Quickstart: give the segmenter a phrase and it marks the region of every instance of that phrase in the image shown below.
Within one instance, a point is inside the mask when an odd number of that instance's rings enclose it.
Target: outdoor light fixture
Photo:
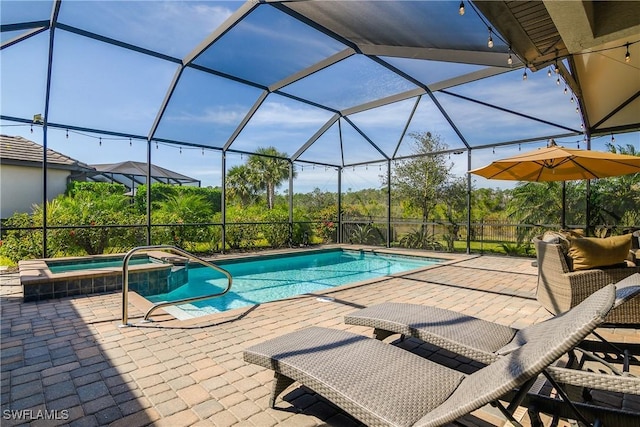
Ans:
[[[575,97],[571,96],[570,101],[572,104],[574,102],[574,98]]]
[[[488,29],[489,35],[487,44],[488,48],[493,48],[494,44],[492,37],[492,31],[491,27],[488,27]]]
[[[566,86],[564,88],[564,94],[566,95],[568,92],[568,90]]]
[[[458,12],[460,16],[463,16],[465,12],[465,7],[463,1],[461,1],[459,6],[459,10]]]
[[[511,55],[512,50],[511,52],[511,47],[509,47],[509,53],[508,57],[507,62],[508,65],[512,65],[513,64],[512,53]]]
[[[551,68],[549,68],[547,74],[548,77],[551,77],[552,73],[551,72]]]
[[[560,78],[558,77],[556,81],[556,84],[559,85],[560,85]]]
[[[527,73],[526,68],[525,68],[522,79],[525,80],[527,80],[528,76]]]
[[[559,74],[560,70],[558,66],[557,59],[555,61],[554,72],[557,74]]]
[[[625,62],[628,63],[630,62],[631,58],[629,50],[629,43],[627,42],[625,46],[626,46]]]

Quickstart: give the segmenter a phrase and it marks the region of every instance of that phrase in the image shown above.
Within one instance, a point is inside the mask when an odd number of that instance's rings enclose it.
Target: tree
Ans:
[[[441,207],[442,215],[446,221],[445,227],[447,231],[444,238],[447,243],[447,247],[449,251],[453,252],[455,248],[454,243],[459,237],[460,225],[466,218],[466,214],[468,206],[467,199],[467,181],[465,177],[457,177],[449,180],[443,187],[443,194],[445,195],[446,203],[442,203],[438,206]]]
[[[228,170],[226,181],[226,186],[229,198],[236,198],[239,200],[242,207],[248,207],[252,200],[256,195],[259,189],[259,185],[253,172],[247,165],[242,165],[238,166],[234,166]]]
[[[289,176],[289,161],[287,159],[288,155],[277,151],[276,147],[268,147],[266,148],[258,148],[255,153],[250,156],[247,163],[247,166],[251,172],[250,179],[254,180],[253,182],[257,183],[259,188],[266,191],[267,203],[268,210],[274,207],[275,189],[285,181]]]
[[[637,225],[640,218],[640,173],[600,179],[591,181],[590,200],[590,212],[589,225],[603,225],[609,229],[620,225],[627,226]],[[633,145],[617,146],[606,144],[608,151],[620,154],[640,156]]]
[[[414,140],[413,153],[415,157],[397,161],[392,171],[391,184],[393,194],[400,199],[406,199],[411,206],[419,209],[424,223],[428,220],[441,197],[449,179],[449,172],[453,165],[447,163],[447,158],[445,154],[434,154],[445,150],[449,147],[442,141],[438,135],[434,135],[429,132],[409,134]],[[386,184],[384,175],[382,183]]]
[[[472,190],[472,217],[474,220],[497,219],[501,219],[510,196],[510,191],[498,189],[480,188]]]

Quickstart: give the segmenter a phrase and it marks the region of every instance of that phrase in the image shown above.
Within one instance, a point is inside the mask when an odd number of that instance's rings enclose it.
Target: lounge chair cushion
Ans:
[[[387,302],[362,309],[345,316],[345,323],[376,328],[377,329],[415,337],[461,355],[486,363],[490,363],[496,358],[495,353],[508,344],[514,337],[517,330],[511,327],[469,316],[453,311],[430,306]]]
[[[572,260],[572,265],[574,270],[584,270],[615,265],[624,263],[629,253],[631,246],[631,233],[626,235],[607,237],[609,238],[591,238],[587,237],[581,238],[571,239],[568,254]]]
[[[344,331],[315,327],[311,327],[278,337],[245,349],[244,356],[245,361],[268,368],[306,385],[329,400],[346,409],[353,415],[369,424],[406,426],[412,425],[426,413],[431,411],[445,400],[461,382],[465,375],[425,359],[412,353],[370,338]]]

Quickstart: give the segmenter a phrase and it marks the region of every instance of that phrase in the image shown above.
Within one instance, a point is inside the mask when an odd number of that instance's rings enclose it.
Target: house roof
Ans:
[[[17,136],[0,135],[0,163],[10,165],[18,165],[34,167],[41,167],[43,158],[43,146],[25,138]],[[75,171],[89,171],[94,169],[87,164],[51,149],[47,149],[47,164],[49,168],[64,169]]]
[[[118,163],[90,165],[75,159],[51,149],[47,149],[47,163],[49,168],[64,169],[76,172],[75,177],[84,177],[92,181],[109,182],[120,182],[130,189],[132,180],[139,184],[145,184],[148,164],[142,162],[126,161]],[[0,163],[10,165],[33,167],[42,167],[43,147],[35,142],[19,136],[0,135]],[[199,184],[200,180],[151,164],[151,182],[160,182],[170,184]]]

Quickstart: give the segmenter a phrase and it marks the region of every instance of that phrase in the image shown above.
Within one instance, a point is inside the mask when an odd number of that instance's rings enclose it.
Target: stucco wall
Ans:
[[[41,168],[7,165],[0,165],[0,218],[7,218],[16,212],[23,212],[32,213],[32,204],[42,204],[42,197],[43,181]],[[47,195],[48,200],[51,200],[66,190],[67,177],[70,171],[54,169],[50,169],[46,172],[48,176]]]

